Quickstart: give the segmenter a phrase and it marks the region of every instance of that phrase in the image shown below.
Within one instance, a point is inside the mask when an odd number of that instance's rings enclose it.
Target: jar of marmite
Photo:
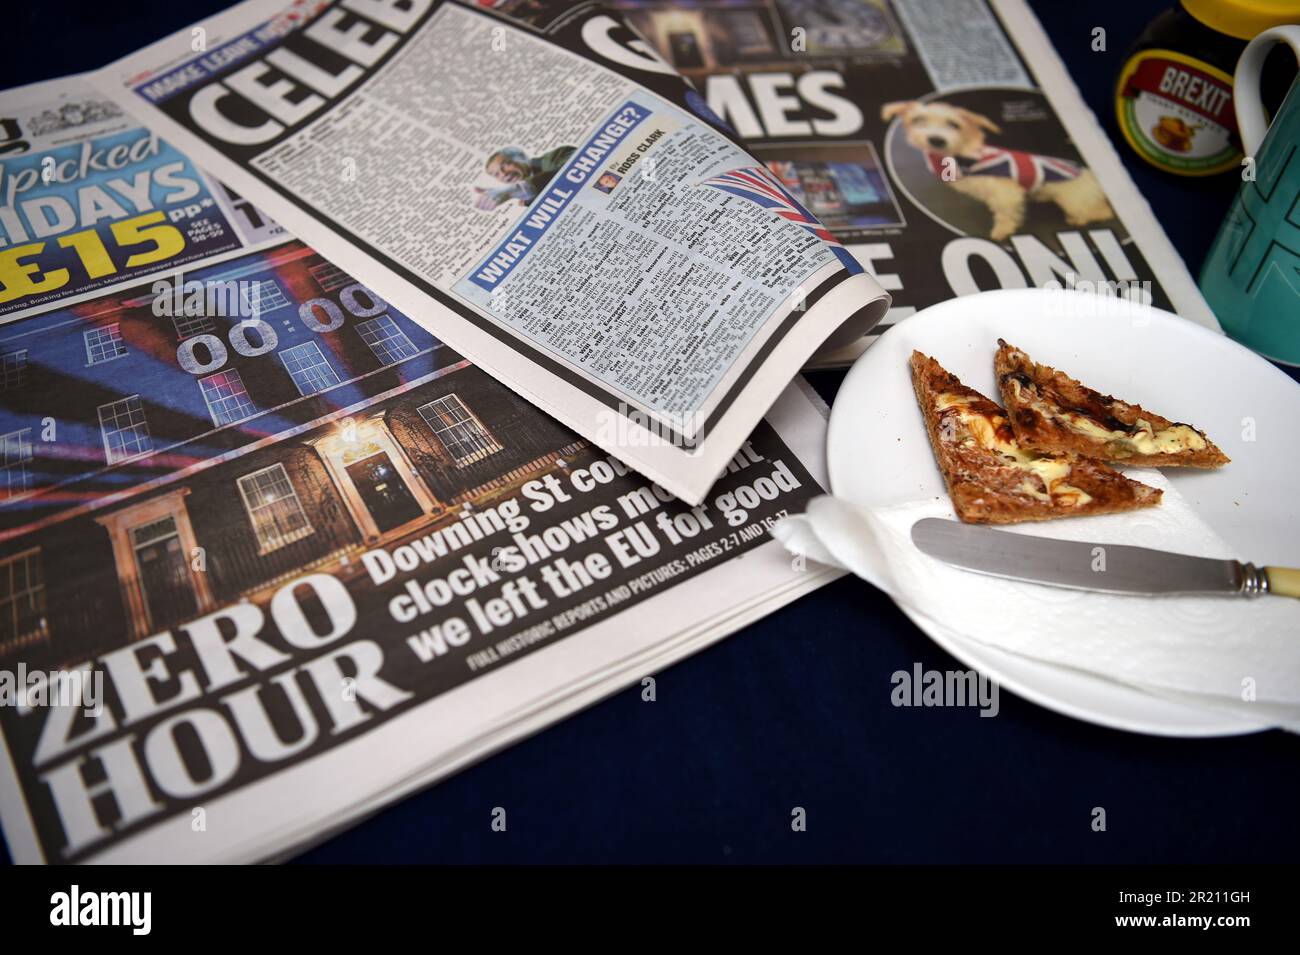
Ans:
[[[1117,86],[1115,99],[1118,124],[1127,142],[1142,159],[1168,172],[1191,176],[1206,176],[1238,168],[1242,155],[1232,97],[1232,77],[1237,60],[1249,40],[1265,29],[1286,23],[1300,23],[1300,0],[1185,0],[1163,13],[1146,28],[1127,55]]]

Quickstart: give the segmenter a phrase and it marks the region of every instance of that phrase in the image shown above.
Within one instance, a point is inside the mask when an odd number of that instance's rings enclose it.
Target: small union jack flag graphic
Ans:
[[[958,178],[981,175],[1013,179],[1030,192],[1049,182],[1071,180],[1079,177],[1083,168],[1068,160],[998,147],[984,146],[977,157],[947,157],[931,152],[925,154],[928,166],[935,175],[944,178],[945,162],[956,174],[946,178]]]
[[[767,168],[760,166],[735,169],[705,180],[703,184],[753,202],[802,227],[827,243],[836,257],[850,274],[863,273],[863,268],[822,223],[799,203]]]
[[[798,203],[765,167],[757,166],[732,170],[704,181],[705,185],[748,199],[786,219],[801,226],[829,243],[837,244],[837,240],[821,223]]]

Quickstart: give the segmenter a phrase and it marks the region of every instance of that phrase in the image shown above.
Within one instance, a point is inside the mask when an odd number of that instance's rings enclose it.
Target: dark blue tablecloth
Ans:
[[[975,708],[894,708],[890,675],[897,670],[962,668],[909,622],[883,595],[857,579],[846,578],[657,676],[657,702],[643,703],[638,689],[630,689],[354,827],[301,856],[301,861],[500,862],[1237,862],[1293,860],[1300,846],[1295,814],[1300,742],[1277,732],[1240,738],[1186,741],[1135,736],[1078,723],[1004,693],[997,718],[980,718]],[[127,4],[48,0],[7,6],[0,89],[105,63],[221,7],[222,3],[138,2]],[[1033,6],[1089,104],[1115,139],[1109,95],[1126,46],[1169,0],[1037,0]],[[1157,174],[1121,149],[1126,165],[1194,273],[1234,192],[1233,177],[1185,181]],[[843,376],[822,372],[813,381],[829,400]],[[492,832],[491,813],[498,806],[508,809],[508,831]],[[791,831],[792,808],[806,809],[807,831]],[[1092,50],[1092,30],[1107,29],[1108,51]],[[1092,830],[1093,807],[1106,809],[1106,832]]]

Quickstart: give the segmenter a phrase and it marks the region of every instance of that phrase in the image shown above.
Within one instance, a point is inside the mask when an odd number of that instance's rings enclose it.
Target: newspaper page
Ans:
[[[693,81],[709,105],[787,187],[894,296],[890,314],[861,344],[819,359],[827,365],[850,360],[895,321],[950,297],[996,288],[1069,287],[1128,297],[1171,310],[1214,329],[1219,327],[1181,261],[1074,86],[1029,8],[1018,0],[610,0],[612,4],[674,68]],[[501,9],[533,10],[540,0],[503,1]]]
[[[338,265],[286,232],[81,78],[0,93],[0,278],[0,443],[0,821],[16,861],[252,861],[280,855],[665,666],[837,575],[793,563],[766,530],[823,488],[824,410],[798,386],[788,389],[733,456],[703,502],[689,506],[508,390]]]
[[[698,503],[763,412],[820,345],[856,339],[887,310],[887,296],[784,184],[719,128],[706,103],[614,16],[595,4],[558,8],[550,16],[521,20],[478,5],[447,0],[345,0],[280,7],[276,0],[251,0],[114,66],[126,106],[284,224],[531,402],[691,503]]]

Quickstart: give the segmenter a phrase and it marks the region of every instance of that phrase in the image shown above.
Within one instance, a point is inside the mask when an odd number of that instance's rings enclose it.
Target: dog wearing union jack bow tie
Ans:
[[[922,153],[930,170],[956,191],[980,201],[992,213],[991,239],[1000,242],[1015,234],[1024,224],[1027,201],[1050,202],[1059,207],[1068,225],[1082,226],[1114,218],[1114,213],[1092,171],[1068,160],[994,146],[986,141],[987,134],[1001,134],[1001,128],[989,118],[969,110],[941,102],[899,101],[883,105],[882,120],[900,119],[908,144]]]

